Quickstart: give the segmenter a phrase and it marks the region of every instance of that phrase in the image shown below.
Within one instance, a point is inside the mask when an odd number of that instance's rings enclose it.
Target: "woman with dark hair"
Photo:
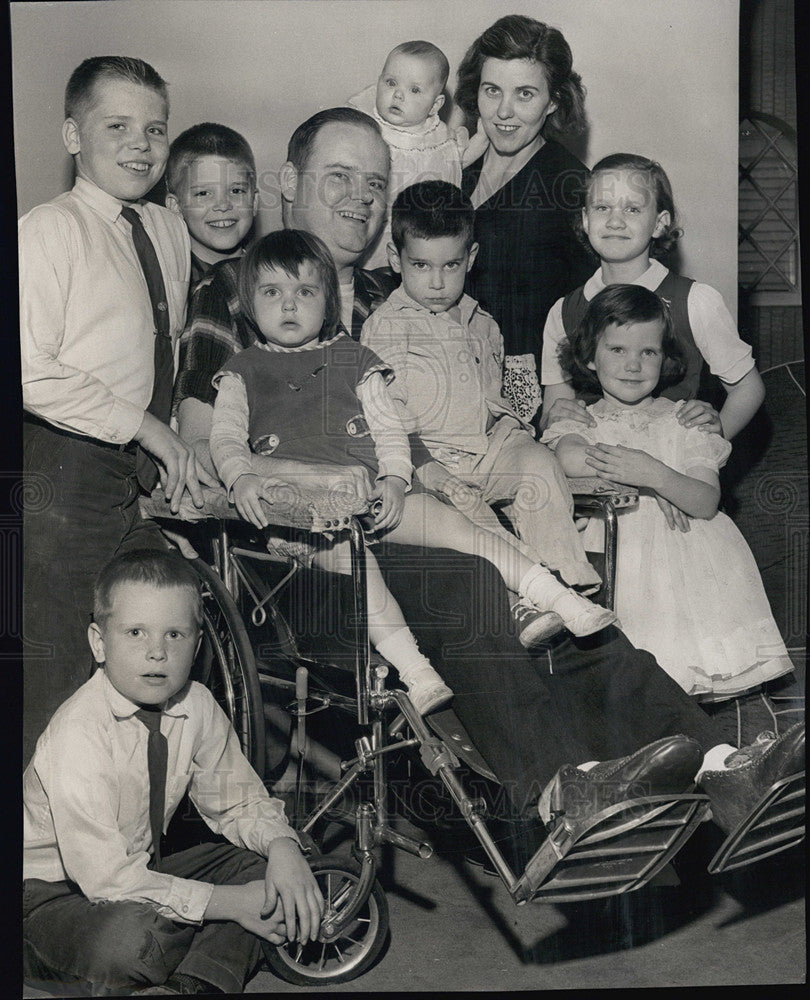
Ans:
[[[463,171],[462,186],[476,208],[475,237],[481,248],[468,281],[468,291],[497,321],[503,334],[507,358],[505,380],[517,410],[530,420],[539,405],[539,370],[546,313],[557,299],[586,280],[593,266],[573,231],[573,220],[579,210],[581,193],[588,176],[587,168],[551,135],[580,131],[585,127],[584,90],[579,75],[573,71],[571,50],[561,32],[524,15],[508,15],[498,20],[471,45],[459,68],[455,99],[472,126],[476,120],[490,143],[485,153]]]

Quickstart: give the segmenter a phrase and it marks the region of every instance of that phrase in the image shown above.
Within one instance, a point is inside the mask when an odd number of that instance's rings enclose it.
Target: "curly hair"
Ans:
[[[627,153],[617,153],[606,156],[594,165],[587,180],[585,189],[581,193],[583,206],[587,203],[587,195],[593,187],[598,175],[623,170],[631,171],[655,194],[657,214],[664,211],[669,213],[670,221],[659,235],[652,239],[650,247],[650,256],[657,258],[664,257],[673,250],[684,231],[678,225],[671,184],[667,175],[660,163],[639,154]],[[581,214],[574,218],[574,228],[581,243],[595,255],[582,224]]]
[[[686,366],[683,351],[674,334],[673,324],[667,303],[655,293],[639,285],[627,284],[613,284],[600,291],[591,301],[581,322],[571,336],[560,344],[558,354],[561,367],[571,378],[574,388],[578,391],[589,390],[599,392],[601,387],[597,374],[589,366],[594,360],[599,339],[609,324],[621,325],[658,321],[662,323],[662,349],[664,359],[656,392],[681,381],[686,371]]]
[[[262,269],[279,269],[294,277],[299,275],[302,264],[309,263],[314,266],[322,282],[326,300],[324,319],[319,338],[322,341],[330,339],[336,334],[341,316],[340,295],[337,275],[332,256],[326,246],[317,236],[300,230],[282,229],[270,233],[254,241],[240,262],[238,280],[238,290],[240,305],[251,323],[260,335],[256,322],[253,299]]]
[[[579,75],[572,70],[573,58],[570,47],[560,31],[530,17],[522,15],[508,15],[499,19],[478,37],[467,51],[457,71],[457,85],[454,101],[463,110],[470,128],[478,119],[478,93],[483,63],[489,58],[505,60],[526,59],[541,65],[545,74],[550,96],[557,105],[556,110],[548,116],[542,132],[559,134],[582,131],[587,123],[584,105],[586,92]]]

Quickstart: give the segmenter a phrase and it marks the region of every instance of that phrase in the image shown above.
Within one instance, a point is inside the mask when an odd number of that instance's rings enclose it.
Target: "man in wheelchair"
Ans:
[[[374,551],[383,574],[423,650],[455,692],[454,709],[519,813],[536,815],[539,801],[542,820],[583,808],[586,801],[596,810],[619,795],[687,790],[697,779],[712,799],[716,819],[730,827],[778,778],[803,769],[804,726],[802,722],[777,739],[760,741],[743,752],[723,741],[709,718],[658,665],[650,654],[635,649],[621,632],[612,626],[590,637],[559,636],[531,655],[502,625],[511,615],[502,581],[485,560],[448,551],[382,544]],[[340,275],[344,322],[356,338],[364,320],[393,288],[393,279],[381,272],[367,272],[356,266],[374,237],[384,210],[379,198],[364,197],[361,182],[346,203],[330,204],[323,197],[330,165],[350,154],[352,171],[360,180],[378,176],[387,161],[385,145],[373,121],[357,112],[337,109],[316,114],[295,131],[281,175],[284,225],[313,232],[329,246]],[[231,354],[244,348],[225,298],[215,309],[201,287],[189,310],[175,395],[181,436],[193,444],[201,461],[210,464],[207,446],[213,408],[212,377]],[[306,633],[312,590],[293,602],[302,612],[301,630]],[[312,469],[318,485],[331,485],[330,472],[344,478],[347,470]],[[267,474],[283,477],[290,472],[280,460],[267,459]],[[361,207],[365,225],[346,219],[353,197]],[[351,606],[349,580],[342,578],[344,607]],[[226,277],[233,261],[217,265]],[[207,309],[216,313],[216,332]]]

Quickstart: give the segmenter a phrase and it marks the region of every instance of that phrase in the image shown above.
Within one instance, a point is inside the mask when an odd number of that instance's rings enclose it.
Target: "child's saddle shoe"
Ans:
[[[778,739],[774,733],[762,733],[754,744],[735,751],[726,758],[726,770],[705,771],[700,778],[700,786],[710,799],[712,818],[728,835],[736,830],[774,784],[791,775],[805,771],[805,722],[802,720],[791,727]]]

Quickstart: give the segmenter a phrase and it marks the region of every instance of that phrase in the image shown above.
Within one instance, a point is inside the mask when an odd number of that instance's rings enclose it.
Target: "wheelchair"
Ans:
[[[634,891],[651,882],[710,815],[709,797],[699,792],[650,796],[617,803],[579,821],[556,818],[522,871],[514,871],[487,823],[487,796],[467,791],[471,773],[497,791],[498,781],[451,708],[421,717],[404,691],[387,686],[388,666],[371,649],[367,630],[365,545],[360,501],[315,489],[304,491],[279,483],[266,510],[272,524],[317,533],[347,532],[351,549],[352,639],[351,666],[302,656],[296,637],[280,609],[278,597],[297,569],[284,567],[282,578],[269,587],[258,565],[279,560],[253,537],[244,542],[245,527],[221,490],[204,490],[205,507],[199,512],[186,497],[176,518],[170,515],[159,491],[141,502],[144,515],[156,518],[193,564],[203,583],[203,637],[192,677],[208,685],[232,721],[246,756],[270,788],[280,766],[294,773],[291,818],[327,904],[317,942],[264,946],[267,963],[280,978],[295,985],[316,987],[353,981],[375,962],[389,934],[386,895],[376,876],[378,847],[389,844],[426,860],[434,853],[431,843],[400,833],[392,824],[388,767],[406,754],[417,757],[417,766],[429,773],[457,811],[517,906],[532,902],[580,902]],[[775,785],[743,825],[724,841],[708,868],[715,873],[764,858],[800,843],[804,836],[804,775],[803,771]],[[612,602],[616,544],[616,509],[636,502],[634,490],[591,480],[571,484],[579,513],[600,511],[606,519],[606,602]],[[304,778],[308,761],[324,751],[310,731],[325,712],[337,713],[359,734],[313,799]],[[337,817],[354,827],[352,855],[320,855],[319,832],[324,822]],[[265,725],[280,717],[288,720],[286,760],[266,760]],[[205,558],[192,553],[179,524],[192,521],[208,547]]]

